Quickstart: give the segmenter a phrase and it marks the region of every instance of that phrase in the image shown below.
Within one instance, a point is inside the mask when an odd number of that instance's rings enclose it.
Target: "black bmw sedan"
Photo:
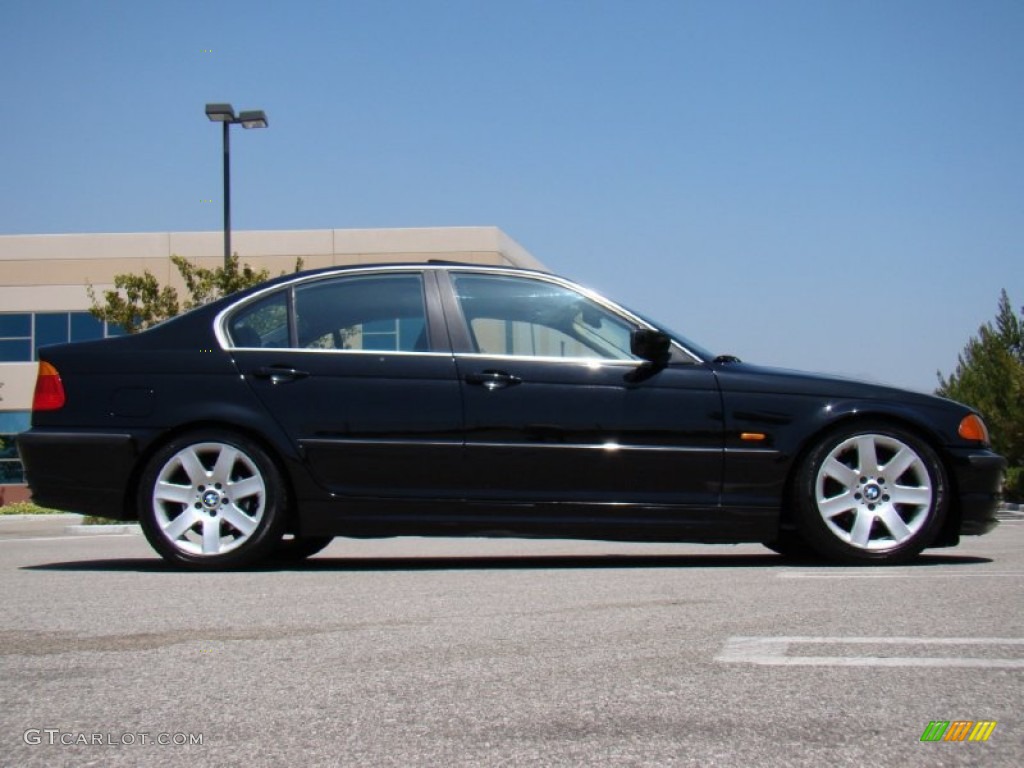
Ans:
[[[953,401],[875,385],[766,368],[715,355],[600,295],[551,274],[500,267],[431,263],[333,268],[289,275],[216,301],[136,335],[42,349],[30,430],[17,440],[35,501],[46,506],[139,522],[155,551],[174,564],[193,569],[240,568],[268,559],[299,559],[319,551],[336,536],[531,536],[641,541],[760,542],[782,553],[807,552],[846,563],[891,563],[992,530],[1005,461],[989,449],[987,430],[979,414]]]

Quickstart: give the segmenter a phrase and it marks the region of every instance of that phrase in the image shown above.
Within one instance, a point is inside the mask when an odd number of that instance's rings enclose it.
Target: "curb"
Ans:
[[[75,513],[54,513],[52,514],[16,514],[0,515],[0,522],[5,521],[39,521],[43,522],[48,521],[66,521],[79,520],[83,519],[83,515]]]

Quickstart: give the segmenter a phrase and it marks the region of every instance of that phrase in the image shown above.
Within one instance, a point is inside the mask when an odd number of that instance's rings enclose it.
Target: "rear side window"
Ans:
[[[295,310],[298,347],[308,349],[323,349],[422,352],[431,351],[427,328],[422,276],[418,274],[393,274],[389,275],[369,275],[327,279],[295,287]]]

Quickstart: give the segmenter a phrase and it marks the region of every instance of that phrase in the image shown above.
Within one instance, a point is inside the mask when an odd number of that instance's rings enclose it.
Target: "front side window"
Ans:
[[[418,274],[394,274],[390,275],[365,275],[318,280],[295,288],[295,310],[298,347],[308,349],[324,349],[423,352],[431,351],[427,328],[422,276]]]
[[[528,278],[464,273],[453,275],[455,290],[476,352],[483,354],[544,357],[636,360],[630,352],[630,337],[633,326],[626,320],[578,292],[557,284]]]

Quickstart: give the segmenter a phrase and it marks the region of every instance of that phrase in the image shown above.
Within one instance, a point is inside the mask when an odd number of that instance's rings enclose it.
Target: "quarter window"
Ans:
[[[582,294],[554,283],[519,277],[453,274],[456,293],[476,351],[483,354],[572,358],[637,359],[630,353],[630,337],[633,325]]]

